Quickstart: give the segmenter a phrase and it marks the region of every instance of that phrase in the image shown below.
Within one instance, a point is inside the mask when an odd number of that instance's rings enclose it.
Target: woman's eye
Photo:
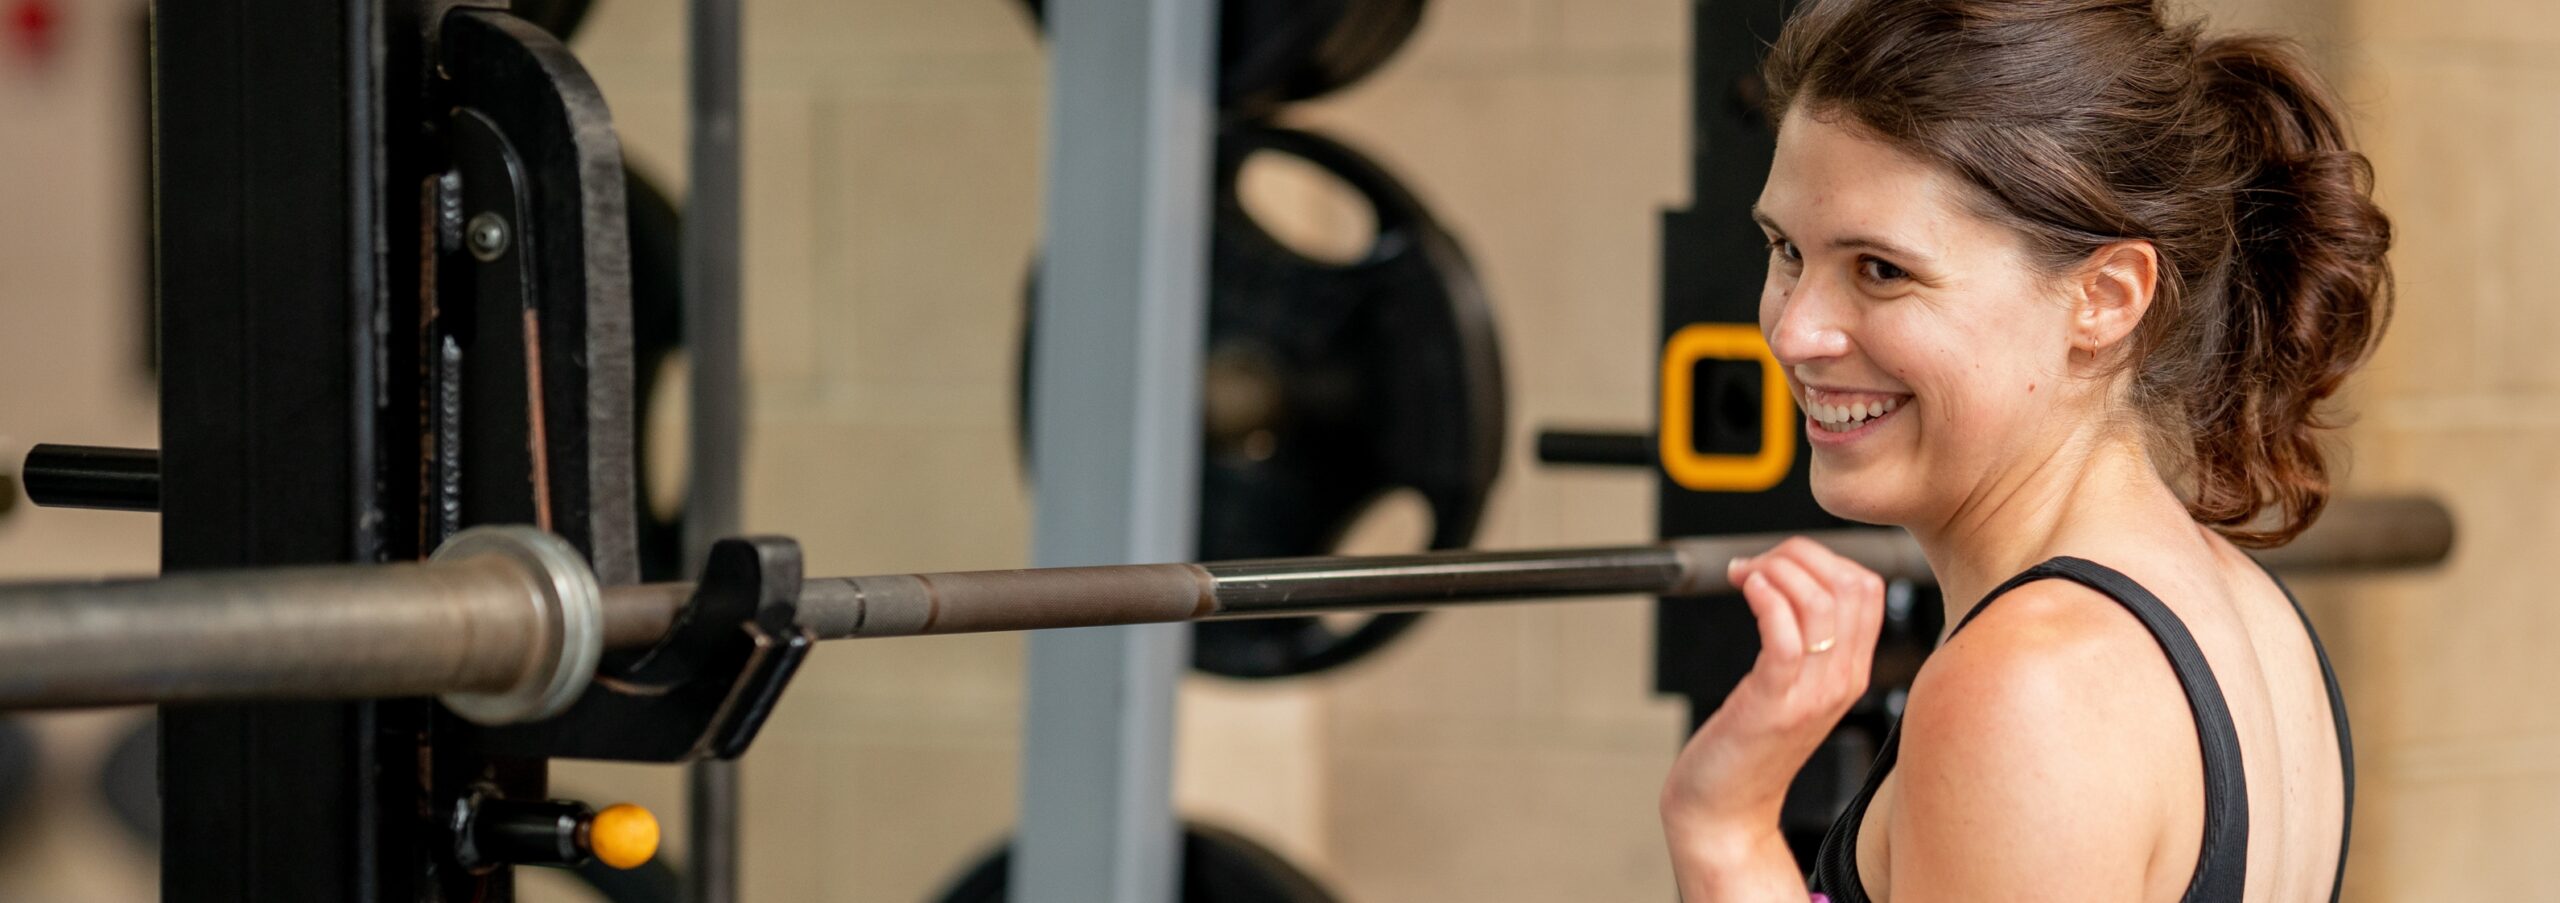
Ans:
[[[1770,251],[1778,258],[1791,263],[1801,263],[1799,251],[1791,241],[1781,238],[1769,240]]]
[[[1860,263],[1861,272],[1867,279],[1877,282],[1893,282],[1908,278],[1908,272],[1889,262],[1874,258],[1863,258]]]

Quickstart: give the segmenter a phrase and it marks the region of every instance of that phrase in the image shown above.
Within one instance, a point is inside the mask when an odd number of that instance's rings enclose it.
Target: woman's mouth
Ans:
[[[1809,431],[1818,443],[1826,444],[1851,440],[1866,433],[1894,415],[1910,400],[1910,396],[1880,393],[1831,391],[1806,387],[1799,404],[1806,413]]]

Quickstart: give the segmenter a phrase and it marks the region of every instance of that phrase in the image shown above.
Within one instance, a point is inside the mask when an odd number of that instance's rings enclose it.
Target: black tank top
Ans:
[[[2198,862],[2183,899],[2194,903],[2240,900],[2245,883],[2249,808],[2235,725],[2209,666],[2186,627],[2155,595],[2118,571],[2081,559],[2059,556],[2014,577],[1985,596],[1956,627],[1959,631],[2001,595],[2028,583],[2061,577],[2082,584],[2123,604],[2151,632],[2168,657],[2195,714],[2201,746],[2206,807]],[[1899,726],[1897,722],[1862,788],[1823,839],[1808,883],[1811,890],[1828,895],[1834,903],[1869,903],[1856,866],[1857,838],[1867,809],[1882,780],[1897,761]],[[2333,670],[2315,632],[2311,634],[2336,727],[2345,782],[2344,820],[2351,822],[2354,792],[2354,767],[2346,713]],[[2343,878],[2348,833],[2343,828],[2337,881]],[[2277,585],[2301,617],[2300,604],[2279,579]],[[2335,881],[2331,901],[2339,899]]]

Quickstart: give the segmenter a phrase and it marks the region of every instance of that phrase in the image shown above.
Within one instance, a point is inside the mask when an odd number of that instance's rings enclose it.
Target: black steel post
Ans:
[[[1688,407],[1663,410],[1664,455],[1686,436],[1681,455],[1733,460],[1764,455],[1783,464],[1774,485],[1742,479],[1687,486],[1666,460],[1657,510],[1660,536],[1819,529],[1840,524],[1815,504],[1808,481],[1810,450],[1791,416],[1777,435],[1763,417],[1771,373],[1759,361],[1740,359],[1728,348],[1713,356],[1672,355],[1682,331],[1701,328],[1757,338],[1757,309],[1767,262],[1765,239],[1748,215],[1774,158],[1776,140],[1758,65],[1795,1],[1692,0],[1692,203],[1664,215],[1663,340],[1665,396]],[[1700,724],[1747,672],[1759,645],[1751,616],[1742,605],[1696,605],[1664,600],[1656,613],[1656,689],[1689,697],[1692,725]],[[1782,824],[1804,862],[1869,760],[1880,729],[1870,731],[1870,713],[1850,717],[1801,772],[1791,791]],[[1937,606],[1920,604],[1915,610],[1933,614]],[[1676,378],[1686,391],[1667,390]]]
[[[744,471],[742,456],[745,429],[741,321],[741,0],[691,0],[689,7],[689,188],[683,235],[684,317],[690,372],[688,487],[683,544],[686,566],[697,567],[715,541],[738,533]],[[692,903],[735,903],[740,882],[739,811],[743,788],[736,761],[716,759],[697,763],[689,770],[687,834],[693,859],[688,887]]]
[[[189,0],[153,4],[153,101],[156,291],[161,319],[162,553],[164,570],[374,560],[415,555],[414,526],[389,499],[414,498],[415,455],[401,454],[404,394],[393,390],[402,320],[417,298],[415,216],[403,123],[414,122],[417,30],[413,0],[313,4],[286,0]],[[162,874],[164,900],[417,900],[421,883],[416,744],[402,742],[423,718],[423,703],[173,705],[161,709],[164,832]]]
[[[1664,214],[1662,333],[1665,341],[1696,322],[1729,324],[1756,333],[1758,299],[1766,268],[1766,243],[1749,214],[1775,153],[1775,133],[1767,114],[1758,63],[1794,3],[1696,0],[1692,3],[1692,200],[1689,208]],[[1665,602],[1657,608],[1656,689],[1688,695],[1694,700],[1692,723],[1698,723],[1746,672],[1757,651],[1756,633],[1747,609],[1740,606],[1699,606]],[[1660,482],[1657,523],[1662,537],[1815,529],[1840,524],[1814,504],[1807,479],[1809,446],[1798,441],[1783,479],[1759,491],[1693,491],[1668,478]],[[1702,452],[1746,455],[1777,437],[1761,436],[1758,404],[1763,374],[1754,362],[1710,359],[1694,363],[1694,441]],[[1716,401],[1739,393],[1740,417]]]

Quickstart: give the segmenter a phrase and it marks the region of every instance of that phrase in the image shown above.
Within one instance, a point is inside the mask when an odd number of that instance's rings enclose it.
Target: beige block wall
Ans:
[[[142,220],[142,4],[131,0],[58,4],[57,52],[43,63],[24,56],[14,42],[0,43],[0,212],[0,342],[0,462],[0,475],[15,478],[17,459],[35,442],[156,446],[156,391],[146,365],[143,323],[146,250]],[[156,886],[156,860],[113,819],[95,791],[96,769],[110,747],[149,713],[137,710],[21,715],[33,726],[40,742],[37,782],[27,804],[0,825],[0,900],[128,900],[149,898]],[[146,514],[33,508],[9,481],[0,487],[0,579],[151,573],[158,565],[157,521]]]
[[[763,1],[746,5],[744,282],[750,411],[745,526],[800,537],[813,574],[1017,566],[1027,562],[1027,501],[1014,451],[1011,399],[1022,282],[1037,232],[1042,56],[1023,16],[1007,3]],[[813,657],[745,765],[746,898],[761,900],[922,900],[1003,834],[1012,819],[1022,683],[1019,637],[951,638],[830,648]],[[603,86],[632,158],[673,187],[683,184],[683,3],[666,0],[601,2],[573,46]],[[681,782],[675,769],[563,765],[557,784],[596,796],[629,796],[654,803],[671,824],[681,811]],[[527,882],[537,896],[575,897],[562,881]]]
[[[2551,894],[2547,854],[2560,825],[2560,705],[2560,673],[2547,666],[2560,626],[2541,568],[2560,529],[2553,479],[2560,476],[2560,422],[2547,413],[2560,397],[2560,370],[2548,348],[2560,325],[2542,263],[2560,240],[2560,181],[2552,160],[2560,129],[2560,7],[2537,0],[2478,0],[2454,5],[2355,0],[2343,4],[2352,54],[2350,90],[2378,176],[2380,197],[2399,227],[2400,307],[2394,335],[2362,386],[2363,420],[2355,432],[2359,485],[2424,488],[2449,498],[2461,517],[2463,542],[2443,574],[2338,589],[2320,614],[2338,652],[2356,723],[2362,787],[2349,894],[2364,899],[2542,898]]]

